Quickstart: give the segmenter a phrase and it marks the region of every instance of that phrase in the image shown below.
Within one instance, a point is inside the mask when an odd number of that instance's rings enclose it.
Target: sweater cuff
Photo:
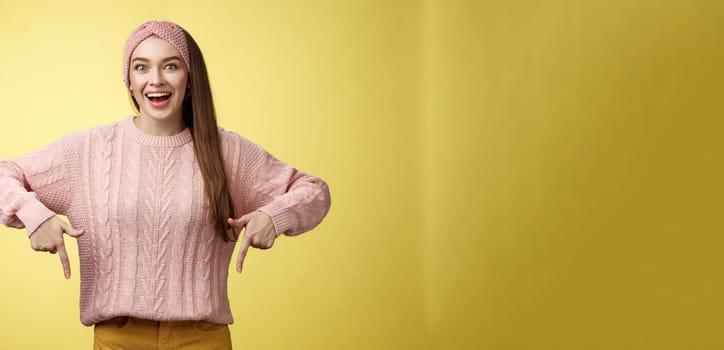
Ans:
[[[49,209],[44,204],[34,198],[17,211],[16,215],[25,226],[29,237],[35,232],[39,226],[47,220],[56,214]]]
[[[274,201],[270,203],[258,209],[258,210],[267,214],[271,217],[278,238],[281,234],[287,234],[291,233],[294,221],[294,215],[293,211],[288,209],[284,204],[278,201]]]

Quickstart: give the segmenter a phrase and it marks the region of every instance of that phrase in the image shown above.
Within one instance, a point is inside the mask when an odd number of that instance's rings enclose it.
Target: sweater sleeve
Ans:
[[[7,160],[0,160],[0,223],[12,228],[26,228],[29,236],[45,221],[56,214],[64,214],[69,206],[71,187],[69,170],[73,168],[74,163],[73,158],[77,156],[77,152],[73,152],[73,137],[67,137],[40,150]]]
[[[232,181],[237,182],[231,186],[239,188],[240,193],[239,197],[244,203],[239,206],[245,210],[244,214],[253,211],[262,211],[271,217],[275,228],[278,235],[284,234],[290,236],[296,235],[309,231],[318,225],[328,213],[331,202],[328,184],[322,179],[302,172],[279,160],[258,146],[236,135],[240,138],[236,144],[239,161],[238,170],[233,172],[237,176]]]

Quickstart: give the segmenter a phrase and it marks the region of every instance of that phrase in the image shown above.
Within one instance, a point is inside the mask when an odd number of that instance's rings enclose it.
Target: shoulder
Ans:
[[[219,134],[222,152],[228,152],[232,151],[241,152],[245,154],[250,152],[254,153],[262,151],[261,147],[257,145],[248,139],[235,132],[226,130],[219,126]]]
[[[128,127],[132,123],[133,117],[131,116],[121,120],[111,123],[90,128],[82,132],[91,137],[101,137],[106,138],[112,136],[116,134],[121,130]]]
[[[222,127],[218,127],[220,141],[225,142],[240,142],[251,143],[248,139],[233,131],[227,130]]]
[[[123,123],[128,123],[131,117],[129,117],[122,120],[107,124],[97,126],[86,129],[73,132],[62,139],[74,140],[85,139],[106,138],[113,135],[117,134],[122,127]]]
[[[113,123],[98,126],[72,132],[63,136],[56,140],[53,144],[64,147],[72,147],[77,146],[94,139],[102,140],[111,137],[117,133],[118,126],[124,121],[118,121]]]
[[[219,128],[220,144],[222,156],[226,164],[235,168],[239,167],[249,169],[253,169],[259,166],[264,160],[270,156],[268,152],[258,145],[238,133]]]

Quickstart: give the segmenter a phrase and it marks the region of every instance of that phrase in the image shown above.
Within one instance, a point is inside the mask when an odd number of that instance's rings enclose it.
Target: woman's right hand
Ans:
[[[52,254],[58,253],[63,267],[64,273],[66,279],[70,279],[70,265],[67,253],[64,244],[63,232],[74,238],[82,236],[85,230],[78,230],[72,227],[57,216],[53,216],[47,220],[42,224],[31,234],[30,239],[32,249],[36,251],[46,251]]]

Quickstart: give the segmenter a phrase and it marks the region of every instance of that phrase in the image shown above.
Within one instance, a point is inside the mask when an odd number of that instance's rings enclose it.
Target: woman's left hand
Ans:
[[[277,234],[271,218],[269,215],[260,211],[255,211],[242,216],[238,219],[233,219],[229,218],[228,221],[235,233],[239,233],[239,238],[241,235],[241,231],[245,229],[241,242],[241,246],[236,265],[237,271],[241,273],[245,257],[250,246],[259,249],[269,249],[273,247]]]

